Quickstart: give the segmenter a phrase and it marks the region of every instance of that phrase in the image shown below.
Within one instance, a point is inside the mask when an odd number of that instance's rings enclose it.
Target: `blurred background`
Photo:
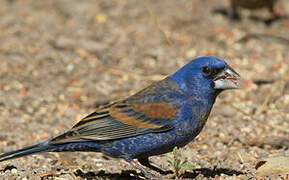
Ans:
[[[243,89],[222,93],[217,100],[206,126],[199,136],[182,150],[189,162],[195,165],[196,169],[185,173],[183,177],[200,179],[213,178],[224,178],[248,179],[256,176],[255,166],[260,159],[277,155],[289,156],[289,33],[289,0],[279,0],[273,6],[274,12],[268,7],[254,10],[243,8],[241,4],[237,5],[237,10],[233,10],[230,0],[160,0],[148,1],[126,0],[47,0],[43,1],[27,0],[0,0],[0,153],[34,144],[61,133],[102,104],[128,96],[173,72],[194,58],[201,56],[215,56],[226,60],[243,78]],[[127,178],[124,172],[133,168],[122,160],[110,158],[98,153],[47,153],[0,163],[0,179],[55,179],[59,178],[70,179],[96,179]],[[172,169],[167,161],[168,154],[150,158],[152,162],[165,169]]]

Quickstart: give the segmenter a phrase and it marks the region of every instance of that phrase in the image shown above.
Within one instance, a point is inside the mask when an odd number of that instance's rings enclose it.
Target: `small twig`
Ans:
[[[270,101],[278,88],[280,88],[282,93],[283,89],[284,89],[284,84],[282,87],[282,85],[285,80],[285,75],[284,75],[275,83],[277,83],[276,86],[274,86],[266,97],[262,105],[257,112],[257,113],[261,113],[266,111],[268,107]]]
[[[167,35],[164,29],[159,22],[158,19],[152,11],[151,8],[149,8],[146,4],[146,8],[149,13],[153,19],[158,28],[165,38],[169,46],[172,46],[173,44],[169,37]]]
[[[49,171],[39,174],[38,177],[42,178],[40,179],[50,176],[54,176],[52,175],[56,173],[52,170],[53,171]]]
[[[239,152],[237,152],[238,157],[239,157],[242,164],[244,164],[244,160]]]
[[[253,81],[254,83],[255,84],[259,86],[267,84],[270,84],[275,82],[279,79],[257,79]]]
[[[275,91],[276,91],[276,87],[274,88],[272,88],[268,95],[266,97],[263,103],[257,112],[259,112],[257,114],[264,112],[267,110],[269,103],[269,102],[273,96]]]

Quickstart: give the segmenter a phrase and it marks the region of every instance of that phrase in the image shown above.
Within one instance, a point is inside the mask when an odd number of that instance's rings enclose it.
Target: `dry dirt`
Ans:
[[[280,155],[289,155],[289,39],[289,0],[280,0],[276,6],[283,18],[269,23],[265,20],[271,17],[266,10],[251,12],[247,10],[242,11],[243,18],[242,22],[232,22],[225,15],[214,13],[214,9],[221,7],[229,8],[227,0],[157,0],[151,1],[121,0],[47,0],[43,1],[27,0],[0,0],[0,152],[6,152],[37,143],[61,133],[92,111],[100,104],[127,96],[172,73],[195,57],[209,55],[224,59],[242,75],[244,81],[241,90],[223,92],[216,103],[206,126],[199,136],[191,143],[182,149],[183,153],[197,169],[186,172],[182,178],[209,179],[256,179],[255,164],[264,157]],[[45,153],[0,163],[0,179],[136,179],[141,178],[133,168],[122,160],[103,156],[101,153],[79,153]],[[171,169],[166,158],[172,154],[158,155],[150,160],[163,169]],[[270,178],[286,179],[286,177],[279,176]]]

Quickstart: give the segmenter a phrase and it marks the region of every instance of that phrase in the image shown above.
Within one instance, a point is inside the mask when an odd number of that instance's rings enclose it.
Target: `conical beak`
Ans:
[[[222,90],[229,89],[238,89],[239,87],[239,81],[241,78],[239,74],[231,68],[229,66],[222,71],[217,74],[213,81],[214,81],[214,89],[224,89]]]

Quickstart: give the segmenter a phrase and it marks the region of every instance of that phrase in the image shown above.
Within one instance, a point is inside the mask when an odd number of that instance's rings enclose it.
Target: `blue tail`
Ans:
[[[32,146],[22,149],[14,151],[0,155],[0,162],[29,155],[42,152],[58,152],[71,151],[69,152],[78,151],[82,151],[101,152],[100,147],[98,143],[96,142],[76,142],[60,144],[50,144],[50,142],[49,140],[42,143]]]
[[[47,152],[52,151],[55,147],[48,145],[48,143],[43,143],[39,144],[22,149],[14,151],[0,155],[0,162],[8,160],[25,156],[41,152]]]

